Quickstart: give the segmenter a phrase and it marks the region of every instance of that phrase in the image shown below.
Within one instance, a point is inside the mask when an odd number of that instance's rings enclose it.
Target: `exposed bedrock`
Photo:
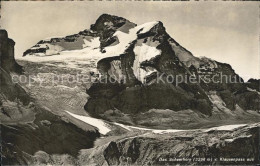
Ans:
[[[11,71],[21,73],[22,71],[22,67],[16,63],[15,59],[14,58],[14,47],[15,43],[12,39],[8,38],[8,34],[6,30],[0,30],[0,62],[1,68],[2,68],[7,71]]]

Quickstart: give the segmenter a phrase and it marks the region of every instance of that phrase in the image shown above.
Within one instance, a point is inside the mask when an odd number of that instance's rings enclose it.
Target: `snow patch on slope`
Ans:
[[[139,130],[143,130],[150,131],[157,134],[170,133],[179,132],[184,131],[186,130],[182,130],[168,129],[164,130],[152,129],[142,128],[138,127],[130,126],[130,128]]]
[[[119,42],[118,44],[113,46],[109,46],[105,48],[106,54],[106,56],[104,57],[119,56],[121,53],[122,55],[125,51],[130,45],[133,41],[137,39],[137,32],[139,32],[139,34],[148,32],[149,30],[157,24],[159,23],[157,22],[148,22],[150,23],[146,23],[133,28],[129,30],[129,33],[125,33],[121,31],[116,31],[113,36],[115,36],[118,38]]]
[[[79,115],[72,113],[68,111],[66,111],[67,113],[75,118],[80,120],[86,123],[98,128],[99,132],[104,135],[111,131],[111,129],[107,126],[110,126],[101,120],[95,118]]]
[[[114,122],[114,124],[123,128],[129,131],[132,131],[130,127],[119,123]]]
[[[260,96],[260,92],[257,91],[257,90],[249,88],[248,86],[247,89],[247,90],[253,92],[257,92]]]
[[[123,54],[132,41],[134,41],[136,38],[137,37],[135,31],[134,33],[133,29],[130,29],[130,30],[129,34],[125,33],[121,31],[116,31],[113,36],[116,36],[118,38],[119,42],[119,43],[113,46],[109,46],[105,48],[106,54],[107,55],[109,56],[107,57],[114,56],[120,56],[118,55]]]
[[[129,131],[139,130],[142,131],[150,131],[156,134],[172,133],[176,132],[189,131],[194,131],[199,130],[204,132],[215,131],[231,131],[240,127],[246,126],[247,124],[228,125],[216,127],[214,127],[207,129],[198,129],[186,130],[168,129],[164,130],[154,129],[144,128],[140,127],[130,126],[114,122],[113,124],[121,127]],[[80,120],[88,124],[98,128],[99,132],[104,135],[111,131],[111,130],[108,124],[103,121],[103,120],[85,116],[81,115],[79,115],[66,111],[67,113],[75,118]]]
[[[152,27],[154,27],[157,23],[158,25],[158,21],[153,21],[155,22],[151,22],[145,23],[141,25],[136,27],[137,30],[138,28],[139,34],[147,33]]]
[[[141,64],[142,62],[151,60],[154,57],[161,54],[161,51],[156,48],[157,47],[152,47],[147,45],[143,43],[142,44],[141,46],[135,46],[134,50],[135,56],[136,54],[134,62],[132,69],[133,67],[134,74],[138,80],[142,82],[143,84],[145,81],[145,77],[152,73],[141,68]]]
[[[99,56],[101,54],[99,49],[95,49],[88,47],[86,47],[86,48],[78,50],[69,50],[59,52],[59,54],[54,55],[50,56],[49,55],[47,59],[46,56],[26,56],[21,58],[21,60],[23,60],[35,62],[44,62],[53,61],[62,62],[65,60],[88,60],[97,59]]]
[[[83,48],[89,47],[91,49],[99,48],[100,46],[100,42],[99,37],[95,37],[97,38],[94,38],[89,41],[85,39],[82,40],[84,41]]]
[[[137,127],[133,126],[129,126],[114,122],[114,124],[119,126],[129,131],[133,131],[133,129],[137,130],[146,131],[150,131],[157,134],[167,133],[171,133],[175,132],[186,131],[184,130],[180,130],[170,129],[164,130],[152,129]]]
[[[248,124],[239,124],[237,125],[228,125],[216,127],[210,128],[205,130],[205,132],[212,131],[212,130],[223,131],[230,131],[240,127],[246,126]]]
[[[225,102],[220,98],[222,97],[218,96],[216,91],[210,91],[208,96],[210,100],[214,105],[214,107],[215,107],[219,110],[231,115],[233,115],[232,111],[231,110],[227,108]]]
[[[245,136],[240,136],[230,139],[225,139],[226,142],[232,142],[236,140],[237,139],[245,138],[249,138],[253,136],[252,135],[249,135]]]
[[[133,131],[133,129],[137,130],[146,131],[150,131],[157,134],[170,133],[186,131],[193,131],[200,130],[204,132],[215,131],[231,131],[240,127],[246,126],[247,124],[230,125],[221,126],[217,127],[213,127],[208,129],[199,129],[185,130],[169,129],[164,130],[154,129],[145,128],[132,126],[125,125],[114,122],[114,124],[119,126],[129,131]]]
[[[88,60],[93,59],[97,62],[101,59],[109,57],[114,57],[123,54],[130,44],[132,42],[137,39],[137,32],[140,31],[139,34],[144,33],[150,30],[153,26],[157,24],[159,22],[149,22],[151,23],[146,23],[139,26],[133,28],[129,30],[129,33],[125,33],[121,31],[116,31],[113,35],[118,37],[119,42],[117,45],[105,47],[105,52],[103,53],[99,51],[100,43],[99,38],[95,38],[90,41],[84,40],[85,44],[82,46],[86,48],[77,50],[61,51],[58,54],[46,57],[28,56],[23,57],[22,60],[33,61],[33,62],[52,61],[63,61],[68,59],[79,60],[77,59],[84,60]]]

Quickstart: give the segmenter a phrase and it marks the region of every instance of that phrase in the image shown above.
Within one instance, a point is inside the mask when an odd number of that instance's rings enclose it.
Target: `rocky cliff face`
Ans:
[[[7,99],[11,101],[15,101],[13,100],[18,99],[21,101],[25,104],[29,104],[29,97],[26,93],[24,89],[18,84],[15,84],[13,81],[10,73],[12,72],[21,73],[23,71],[21,66],[17,64],[14,58],[14,47],[15,43],[12,39],[8,38],[8,36],[7,31],[3,30],[0,30],[0,76],[1,80],[0,84],[1,90],[1,100]]]
[[[249,79],[247,83],[248,85],[247,84],[248,88],[258,91],[259,91],[260,87],[260,80],[258,79]]]
[[[53,38],[49,40],[40,41],[39,45],[33,47],[24,53],[25,56],[36,55],[34,56],[56,55],[65,56],[70,50],[81,49],[82,56],[93,56],[96,64],[95,68],[97,71],[95,75],[99,81],[93,84],[87,91],[90,97],[85,106],[86,111],[95,117],[100,117],[112,121],[125,117],[129,120],[123,119],[124,123],[135,124],[139,124],[147,118],[141,115],[146,114],[152,109],[157,109],[177,111],[190,110],[201,114],[206,117],[210,117],[217,112],[221,112],[225,114],[228,112],[237,112],[241,107],[244,111],[248,110],[259,111],[260,100],[259,89],[252,90],[249,86],[255,86],[255,83],[251,84],[244,83],[243,79],[238,76],[229,64],[221,63],[205,57],[201,58],[193,56],[191,52],[185,49],[168,34],[162,22],[158,21],[143,24],[139,26],[123,18],[106,14],[102,14],[97,20],[95,24],[91,25],[90,30],[86,30],[70,36],[72,40],[66,41],[68,37],[62,38]],[[48,46],[49,53],[36,50],[44,44]],[[76,47],[69,45],[62,45],[68,42],[72,44],[80,44]],[[189,80],[195,77],[195,83]],[[61,47],[61,49],[56,49],[53,47]],[[118,113],[110,114],[111,111]],[[149,125],[142,122],[142,125]]]
[[[8,36],[7,31],[4,30],[0,30],[0,47],[1,53],[0,51],[1,68],[5,69],[7,71],[12,71],[20,73],[22,72],[22,70],[21,66],[17,64],[14,58],[14,47],[15,43],[12,39],[8,38]]]

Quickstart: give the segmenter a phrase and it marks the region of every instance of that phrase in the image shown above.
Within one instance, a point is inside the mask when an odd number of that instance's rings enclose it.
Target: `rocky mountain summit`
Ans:
[[[96,66],[94,67],[95,75],[99,81],[94,83],[86,92],[90,97],[85,105],[85,109],[91,116],[108,120],[137,125],[155,127],[158,125],[158,121],[154,117],[152,122],[145,118],[165,114],[151,111],[152,109],[167,110],[180,112],[189,110],[201,117],[224,119],[228,119],[231,115],[240,114],[242,109],[245,113],[249,110],[258,113],[260,104],[259,86],[259,79],[252,82],[245,83],[241,77],[235,72],[229,64],[219,62],[205,57],[199,58],[195,56],[172,38],[167,32],[162,22],[158,21],[146,23],[138,26],[124,18],[106,14],[102,14],[95,23],[91,25],[90,30],[85,30],[73,35],[67,36],[63,38],[53,38],[41,41],[24,53],[24,56],[43,56],[50,55],[58,57],[75,54],[81,52],[78,56],[94,58]],[[166,122],[160,122],[165,126],[169,126],[170,121]],[[189,78],[195,78],[195,83],[189,80]],[[245,119],[249,118],[245,114]],[[239,115],[238,119],[242,119]]]
[[[14,49],[15,43],[12,39],[8,38],[8,35],[6,30],[1,29],[0,32],[0,42],[1,40],[0,46],[0,50],[1,50],[0,54],[0,58],[1,68],[2,68],[7,71],[10,71],[20,73],[22,72],[22,67],[16,63],[15,59],[14,58]]]

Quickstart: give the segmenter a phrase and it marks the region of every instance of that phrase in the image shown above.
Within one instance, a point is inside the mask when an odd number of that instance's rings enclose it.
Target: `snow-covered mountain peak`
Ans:
[[[94,67],[98,68],[98,62],[103,59],[112,58],[120,59],[123,55],[128,57],[128,61],[129,65],[127,71],[130,67],[132,75],[127,77],[132,79],[136,79],[143,83],[145,82],[145,79],[153,73],[158,71],[163,72],[167,72],[171,71],[173,75],[180,73],[191,73],[188,68],[193,67],[197,70],[210,67],[210,71],[217,67],[216,61],[211,60],[201,59],[192,55],[192,53],[183,47],[172,38],[167,32],[162,22],[158,21],[154,21],[142,24],[137,26],[137,25],[124,18],[107,14],[104,14],[99,17],[95,23],[91,25],[90,30],[85,30],[78,33],[61,38],[55,37],[48,40],[42,40],[24,53],[27,60],[34,59],[37,57],[37,61],[41,61],[41,59],[56,60],[62,60],[69,58],[75,60],[77,59],[89,61],[95,61],[96,66]],[[121,70],[122,64],[118,63],[114,63],[118,65],[117,68]],[[117,74],[122,75],[121,71],[117,71]],[[47,54],[48,58],[44,58]],[[176,69],[172,71],[171,69]]]

